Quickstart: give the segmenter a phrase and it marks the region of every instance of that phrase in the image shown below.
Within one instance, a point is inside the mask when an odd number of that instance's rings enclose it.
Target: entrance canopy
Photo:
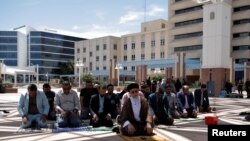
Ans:
[[[201,62],[199,58],[186,58],[185,61],[185,68],[188,69],[200,69],[201,67]]]
[[[13,76],[17,74],[34,74],[32,75],[36,74],[35,66],[25,67],[15,67],[7,66],[3,64],[1,66],[1,73],[4,74],[13,75]]]

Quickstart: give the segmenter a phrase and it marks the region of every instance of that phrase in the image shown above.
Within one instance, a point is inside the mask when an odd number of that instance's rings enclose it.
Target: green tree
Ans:
[[[94,76],[90,74],[85,74],[82,76],[82,80],[85,81],[93,81],[94,80]]]
[[[69,61],[66,63],[59,63],[60,70],[60,74],[66,75],[64,74],[74,74],[74,62],[73,61]]]

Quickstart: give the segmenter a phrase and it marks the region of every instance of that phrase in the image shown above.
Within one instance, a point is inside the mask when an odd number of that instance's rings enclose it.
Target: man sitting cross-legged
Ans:
[[[59,127],[78,127],[80,124],[79,116],[78,111],[80,107],[80,103],[79,98],[77,94],[74,90],[71,90],[71,86],[69,82],[68,81],[64,81],[62,85],[62,90],[61,90],[56,94],[55,101],[55,107],[58,113],[57,116],[57,123]]]
[[[92,118],[90,122],[90,125],[91,123],[93,127],[97,127],[102,126],[111,127],[113,126],[113,122],[111,118],[110,111],[111,110],[110,107],[110,99],[106,96],[106,92],[107,88],[106,85],[102,85],[98,88],[99,94],[93,95],[90,100],[90,111],[93,117]],[[112,109],[115,110],[117,109]]]

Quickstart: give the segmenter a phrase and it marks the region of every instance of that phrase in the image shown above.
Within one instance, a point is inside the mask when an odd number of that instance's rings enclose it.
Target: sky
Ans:
[[[106,36],[111,35],[115,36],[119,36],[132,33],[140,32],[140,27],[141,23],[145,21],[149,21],[159,19],[167,19],[167,8],[168,0],[0,0],[0,30],[11,30],[16,27],[23,25],[27,25],[39,30],[43,28],[50,28],[63,30],[80,33],[85,37],[89,38],[93,38]]]

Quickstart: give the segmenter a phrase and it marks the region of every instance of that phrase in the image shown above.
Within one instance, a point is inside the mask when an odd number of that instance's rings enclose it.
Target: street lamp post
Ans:
[[[79,75],[79,89],[81,86],[81,81],[80,76],[81,78],[81,74],[80,71],[81,73],[80,69],[82,66],[83,68],[84,64],[78,61],[76,64],[76,68],[77,66],[79,69],[79,73],[78,71]]]
[[[48,79],[49,75],[48,77],[48,71],[46,74],[47,82],[48,84]]]
[[[39,66],[40,65],[36,64],[37,76],[37,85],[39,85]]]
[[[118,79],[117,77],[118,81],[118,87],[119,89],[119,85],[120,79],[119,81],[120,75],[119,70],[122,69],[122,65],[120,64],[116,64],[115,70],[116,69],[117,69],[117,73]]]

